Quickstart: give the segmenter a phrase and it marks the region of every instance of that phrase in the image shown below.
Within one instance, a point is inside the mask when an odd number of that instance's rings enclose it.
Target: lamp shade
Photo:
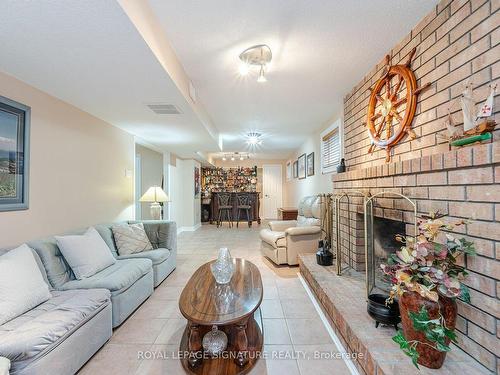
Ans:
[[[139,200],[141,202],[168,202],[169,198],[165,192],[158,186],[151,186],[146,192]]]

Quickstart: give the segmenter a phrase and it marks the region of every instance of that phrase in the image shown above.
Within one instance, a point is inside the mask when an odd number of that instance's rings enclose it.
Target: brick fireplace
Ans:
[[[470,273],[470,277],[466,282],[470,289],[471,297],[471,305],[459,301],[459,315],[458,326],[459,346],[491,370],[495,370],[498,353],[497,323],[500,312],[499,294],[500,264],[498,257],[500,250],[500,186],[500,142],[494,142],[432,155],[365,168],[359,168],[334,176],[334,194],[351,193],[355,197],[349,206],[345,203],[341,205],[342,211],[341,229],[343,257],[347,254],[349,240],[354,253],[354,269],[364,271],[364,230],[362,197],[358,192],[375,194],[381,191],[387,191],[401,193],[416,202],[418,214],[436,210],[449,214],[449,219],[474,218],[473,222],[465,227],[461,227],[461,232],[456,236],[462,236],[476,243],[478,255],[463,260]],[[413,214],[410,207],[402,200],[388,198],[377,201],[374,210],[375,216],[405,221],[408,234],[413,230]],[[350,215],[351,227],[350,236],[347,227],[347,215]]]
[[[479,255],[462,260],[470,272],[470,277],[466,282],[470,289],[471,304],[459,301],[458,338],[460,347],[478,362],[492,372],[500,373],[500,218],[500,129],[495,131],[492,143],[481,144],[450,150],[448,143],[442,136],[446,129],[444,121],[449,109],[456,125],[462,124],[462,115],[457,101],[467,81],[474,84],[474,96],[478,103],[487,97],[490,83],[500,81],[500,2],[479,0],[443,0],[399,43],[389,52],[393,64],[403,62],[414,47],[418,49],[412,64],[419,86],[432,81],[432,87],[420,95],[412,128],[418,137],[413,140],[405,139],[393,151],[391,163],[385,163],[385,150],[380,150],[368,155],[370,140],[362,121],[366,119],[369,90],[380,76],[385,62],[381,60],[344,98],[344,150],[347,172],[333,175],[333,194],[347,193],[350,197],[349,203],[341,201],[340,240],[344,260],[352,252],[352,267],[358,271],[364,271],[365,259],[363,208],[363,194],[374,194],[385,191],[403,194],[416,202],[418,214],[436,210],[449,215],[449,220],[471,218],[473,223],[460,227],[460,235],[475,243]],[[411,207],[402,199],[377,199],[374,210],[375,216],[404,222],[409,233],[413,231],[414,216]],[[311,275],[320,271],[311,266],[304,273],[325,306],[330,303],[322,291],[329,290]],[[337,328],[349,348],[352,331],[348,318]],[[495,96],[495,121],[500,124],[500,96]],[[342,321],[339,311],[330,305],[332,321]],[[362,364],[363,371],[371,373],[370,364]],[[361,339],[358,335],[353,342],[353,346],[360,345]]]

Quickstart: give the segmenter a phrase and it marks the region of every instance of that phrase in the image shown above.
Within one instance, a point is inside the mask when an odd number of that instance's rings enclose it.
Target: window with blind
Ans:
[[[341,156],[341,147],[339,126],[338,126],[337,122],[334,124],[322,134],[321,139],[321,161],[322,173],[330,173],[335,171],[340,162]]]

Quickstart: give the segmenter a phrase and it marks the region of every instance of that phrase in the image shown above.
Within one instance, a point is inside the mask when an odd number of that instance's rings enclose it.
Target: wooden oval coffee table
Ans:
[[[181,361],[186,371],[198,375],[205,374],[215,375],[219,374],[230,375],[247,373],[256,363],[259,358],[263,345],[262,322],[259,308],[263,295],[262,281],[258,268],[252,263],[244,259],[232,259],[236,270],[229,284],[221,285],[216,283],[210,269],[211,262],[205,264],[196,270],[182,291],[179,302],[180,311],[188,322],[180,343],[180,352],[189,354],[181,356]],[[226,333],[228,340],[227,350],[219,356],[211,357],[203,353],[202,342],[203,336],[212,329],[212,325],[217,325],[218,329]]]

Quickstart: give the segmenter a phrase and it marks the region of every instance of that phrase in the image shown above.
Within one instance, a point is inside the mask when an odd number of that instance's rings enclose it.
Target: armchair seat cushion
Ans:
[[[283,231],[273,231],[269,229],[265,229],[261,230],[260,235],[261,240],[265,242],[271,246],[275,248],[282,247],[286,247],[286,233]]]
[[[108,290],[102,289],[93,289],[91,290],[54,291],[50,299],[7,323],[0,326],[0,355],[8,358],[13,364],[16,370],[21,369],[36,358],[44,355],[58,345],[63,340],[77,330],[110,303],[110,294]]]
[[[139,259],[143,258],[150,259],[154,266],[162,263],[169,258],[171,254],[170,250],[162,248],[152,250],[139,252],[140,253],[129,254],[117,257],[117,259]]]
[[[82,280],[72,280],[67,282],[60,287],[61,290],[82,289],[104,288],[109,290],[111,292],[112,296],[121,293],[130,287],[143,276],[150,272],[151,272],[152,262],[150,259],[140,258],[135,259],[127,259],[117,260],[113,265],[90,277]]]

